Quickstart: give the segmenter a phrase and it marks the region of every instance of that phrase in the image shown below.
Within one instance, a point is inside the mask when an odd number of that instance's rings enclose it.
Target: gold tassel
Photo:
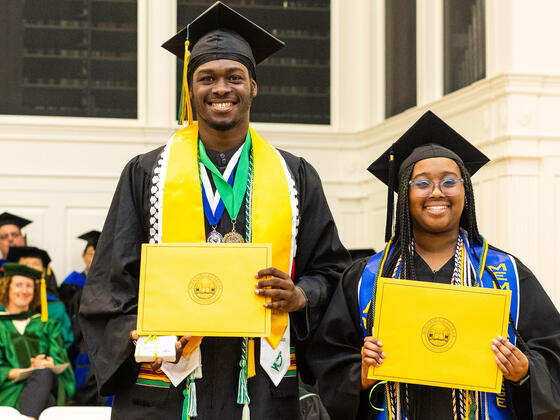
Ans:
[[[45,276],[44,271],[41,278],[40,290],[41,310],[41,321],[45,323],[48,319],[48,315],[47,296]],[[51,273],[51,269],[50,265],[48,265],[47,270],[47,274],[50,278]]]
[[[189,340],[183,349],[182,354],[185,358],[189,357],[192,352],[199,346],[201,342],[203,337],[201,336],[194,336],[189,339]]]
[[[188,65],[190,57],[190,53],[188,49],[189,45],[189,41],[188,38],[185,42],[185,52],[184,59],[183,76],[183,80],[181,98],[181,107],[179,119],[179,125],[183,124],[185,120],[185,112],[187,115],[187,125],[191,125],[193,122],[192,106],[191,105],[190,96],[187,73],[188,73]]]
[[[255,376],[256,374],[255,361],[255,347],[254,338],[249,338],[248,343],[248,368],[247,377],[250,378]]]

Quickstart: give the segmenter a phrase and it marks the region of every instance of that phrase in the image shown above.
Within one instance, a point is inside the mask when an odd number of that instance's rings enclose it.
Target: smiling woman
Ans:
[[[47,407],[58,404],[63,405],[68,397],[74,393],[74,380],[71,368],[67,368],[57,376],[49,369],[34,369],[28,377],[20,377],[24,368],[48,368],[68,362],[68,357],[62,343],[60,326],[56,321],[50,320],[42,322],[39,314],[33,315],[33,311],[39,306],[39,295],[36,283],[41,277],[41,272],[26,266],[15,263],[7,263],[3,266],[6,277],[0,279],[0,304],[5,305],[5,312],[0,312],[0,405],[11,406],[20,410],[22,414],[35,418]]]
[[[457,164],[449,158],[430,158],[417,162],[412,173],[412,178],[409,182],[410,188],[409,198],[411,215],[413,219],[413,227],[415,239],[422,232],[442,234],[450,231],[456,240],[456,234],[459,228],[460,220],[464,207],[464,199],[465,195],[463,186],[461,182],[461,172]]]
[[[471,177],[489,159],[435,115],[429,111],[367,169],[389,186],[387,244],[383,252],[354,263],[345,273],[314,340],[308,359],[319,380],[319,391],[332,419],[416,419],[433,418],[447,420],[460,418],[501,419],[522,418],[557,419],[560,413],[560,315],[531,271],[513,256],[488,245],[477,226]],[[500,336],[488,337],[488,351],[505,379],[501,394],[392,382],[374,388],[377,381],[367,378],[368,368],[380,366],[389,355],[383,349],[383,343],[372,335],[375,314],[378,276],[474,287],[510,289],[511,293],[511,317],[507,339]],[[395,233],[392,237],[392,195],[398,191]],[[483,308],[471,307],[468,313],[460,314],[469,320]],[[420,316],[407,308],[400,308],[403,317],[414,318]],[[436,325],[430,332],[441,337],[441,325]],[[467,363],[457,359],[456,364]]]

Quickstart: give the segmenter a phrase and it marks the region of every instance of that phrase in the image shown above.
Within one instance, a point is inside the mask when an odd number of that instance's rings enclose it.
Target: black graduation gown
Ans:
[[[115,394],[112,415],[114,419],[179,419],[183,401],[184,382],[177,388],[172,386],[168,389],[146,387],[135,384],[139,366],[133,359],[133,346],[129,337],[130,331],[136,329],[139,266],[141,243],[147,242],[149,237],[149,199],[154,166],[162,150],[158,149],[133,158],[122,172],[96,251],[95,257],[83,291],[79,318],[101,394],[106,395]],[[296,356],[299,374],[307,381],[313,380],[302,356],[309,336],[316,328],[345,267],[351,260],[341,243],[317,173],[305,160],[281,151],[294,178],[298,192],[300,218],[295,265],[295,283],[305,292],[308,302],[306,310],[290,314],[292,330],[291,341],[296,347]],[[241,347],[241,338],[206,338],[201,342],[203,378],[196,381],[198,419],[241,418],[242,406],[236,403]],[[257,375],[248,381],[251,415],[255,419],[272,419],[299,418],[297,377],[286,378],[275,388],[257,361]],[[225,211],[216,229],[223,234],[231,231],[231,221]],[[236,230],[244,235],[244,223],[237,223]],[[238,220],[243,220],[245,210],[243,205]],[[260,342],[256,339],[256,356]],[[206,222],[206,233],[211,227]]]
[[[345,419],[373,419],[375,414],[368,401],[370,389],[361,392],[361,350],[364,340],[358,303],[358,285],[368,258],[354,262],[346,271],[334,294],[328,309],[306,355],[309,364],[318,381],[319,392],[332,420]],[[560,415],[560,315],[541,285],[528,268],[516,259],[520,286],[520,301],[518,331],[529,347],[524,353],[529,359],[530,380],[520,387],[506,380],[506,394],[512,418],[549,420],[558,419]],[[409,385],[409,396],[412,418],[421,419],[452,419],[450,389],[415,385]],[[436,273],[432,272],[426,263],[419,257],[415,257],[416,276],[418,280],[448,283],[453,269],[453,257]],[[372,402],[377,408],[382,406],[382,386],[374,392]]]

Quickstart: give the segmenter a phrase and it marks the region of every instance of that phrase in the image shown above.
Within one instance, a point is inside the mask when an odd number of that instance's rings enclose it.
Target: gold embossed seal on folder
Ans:
[[[426,323],[422,329],[422,340],[424,344],[430,351],[437,352],[444,352],[449,350],[455,343],[457,335],[456,330],[452,322],[445,318],[441,317],[435,317],[426,322]]]
[[[175,335],[250,337],[269,337],[271,329],[271,310],[264,307],[266,300],[263,296],[255,294],[255,274],[261,269],[272,266],[272,248],[270,244],[247,243],[241,244],[225,244],[192,243],[172,244],[143,244],[140,274],[137,327],[138,335]]]
[[[219,278],[215,275],[211,273],[206,272],[197,274],[190,280],[188,288],[190,297],[195,302],[204,305],[215,303],[220,297],[222,292],[222,284]]]

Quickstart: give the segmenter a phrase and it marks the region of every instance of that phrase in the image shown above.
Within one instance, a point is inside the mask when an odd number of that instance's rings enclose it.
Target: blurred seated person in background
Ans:
[[[79,323],[77,318],[83,287],[86,281],[86,277],[92,263],[96,248],[101,232],[93,230],[79,236],[78,238],[86,241],[86,245],[83,251],[82,256],[85,266],[85,270],[80,273],[75,271],[68,275],[60,287],[59,291],[61,299],[65,304],[72,323],[74,337],[74,341],[68,350],[68,354],[73,367],[76,381],[76,390],[73,403],[77,405],[107,405],[107,397],[101,397],[98,392],[95,378],[91,369],[90,360]]]
[[[51,369],[35,369],[24,380],[21,376],[25,368],[46,368],[70,362],[63,346],[60,325],[52,320],[41,321],[41,314],[32,314],[40,304],[39,281],[43,273],[23,265],[9,262],[4,265],[5,277],[0,280],[0,304],[5,305],[5,312],[0,312],[0,405],[13,407],[20,410],[22,414],[36,419],[45,408],[55,405],[64,405],[66,401],[74,392],[74,378],[70,365],[57,376]]]
[[[24,218],[5,212],[0,215],[0,278],[2,274],[1,268],[7,257],[9,247],[14,246],[26,246],[26,239],[21,230],[23,228],[33,222]]]
[[[78,239],[86,240],[86,245],[82,254],[82,258],[86,268],[81,272],[74,271],[67,276],[59,288],[59,297],[66,306],[69,315],[74,323],[74,317],[77,316],[78,311],[79,299],[73,299],[76,294],[80,295],[86,280],[86,278],[92,263],[96,248],[101,232],[96,230],[92,230],[79,236]]]
[[[533,273],[518,259],[489,245],[478,230],[471,177],[489,159],[433,113],[428,111],[388,150],[367,169],[389,186],[385,250],[372,257],[354,262],[345,272],[307,355],[319,383],[320,395],[332,419],[434,419],[441,420],[464,419],[522,419],[557,420],[560,415],[560,315]],[[377,280],[378,276],[474,287],[510,289],[511,293],[511,319],[507,337],[488,337],[488,350],[505,380],[500,394],[403,383],[389,382],[373,388],[376,381],[367,377],[368,369],[391,361],[392,354],[384,352],[382,343],[372,335],[376,309]],[[393,207],[392,200],[394,191],[398,193],[395,236],[391,238]],[[417,315],[403,306],[401,316],[411,319]],[[470,309],[473,314],[481,308],[474,307]],[[466,360],[456,360],[457,366]]]
[[[47,272],[51,259],[46,251],[35,247],[22,246],[18,247],[10,247],[7,259],[10,262],[18,263],[32,268],[41,272],[45,277],[47,284],[47,297],[49,317],[59,322],[65,348],[68,349],[73,342],[74,338],[71,321],[67,313],[64,304],[57,298],[57,290],[50,285],[54,282],[56,285],[56,280],[52,279],[52,274],[49,276]]]

